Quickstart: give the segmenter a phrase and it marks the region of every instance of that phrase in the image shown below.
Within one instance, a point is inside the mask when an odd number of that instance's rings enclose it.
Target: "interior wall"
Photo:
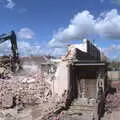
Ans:
[[[87,79],[85,80],[86,82],[87,94],[88,98],[96,98],[96,79]]]
[[[86,96],[89,98],[95,98],[96,96],[96,79],[86,79],[84,80],[85,82],[85,86],[86,90],[85,88],[86,94]],[[78,87],[77,85],[78,89],[78,97],[82,97],[81,92],[82,94],[82,87],[83,87],[82,83],[82,79],[78,79],[77,81],[78,83]]]

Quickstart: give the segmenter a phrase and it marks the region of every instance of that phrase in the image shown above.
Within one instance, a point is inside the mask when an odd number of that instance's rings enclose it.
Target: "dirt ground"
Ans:
[[[8,109],[0,110],[0,120],[33,120],[32,118],[31,111],[32,113],[32,109],[29,107],[26,108],[18,113],[17,107],[13,109]]]

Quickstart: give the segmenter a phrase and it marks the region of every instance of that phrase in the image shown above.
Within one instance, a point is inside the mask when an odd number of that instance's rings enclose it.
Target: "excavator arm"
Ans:
[[[0,44],[8,40],[10,40],[11,44],[12,55],[11,64],[11,69],[14,73],[16,70],[16,65],[19,65],[20,67],[20,63],[18,50],[17,46],[16,35],[14,31],[13,31],[9,32],[10,33],[0,35]]]

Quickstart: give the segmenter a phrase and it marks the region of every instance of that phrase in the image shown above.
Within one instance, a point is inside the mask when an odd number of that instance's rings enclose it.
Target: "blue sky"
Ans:
[[[12,30],[15,30],[18,38],[19,50],[21,55],[26,55],[34,54],[36,55],[45,54],[62,55],[67,50],[63,47],[60,47],[64,44],[75,43],[80,43],[83,38],[87,38],[91,40],[95,40],[95,44],[101,48],[107,55],[113,58],[120,56],[120,13],[120,0],[48,0],[0,0],[0,33],[6,33]],[[11,45],[7,42],[3,45],[0,45],[0,49],[1,53],[6,52],[9,48],[7,47]]]

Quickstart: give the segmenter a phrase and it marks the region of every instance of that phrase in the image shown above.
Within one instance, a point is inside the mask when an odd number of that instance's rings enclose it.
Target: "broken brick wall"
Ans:
[[[1,79],[0,82],[0,103],[2,104],[7,100],[8,100],[10,104],[12,99],[9,98],[12,98],[14,95],[17,99],[19,97],[23,103],[29,104],[40,103],[44,101],[47,101],[47,98],[52,94],[51,90],[51,86],[44,80],[42,75],[41,73],[37,73],[37,74],[29,76],[17,76],[10,79],[6,80]]]

